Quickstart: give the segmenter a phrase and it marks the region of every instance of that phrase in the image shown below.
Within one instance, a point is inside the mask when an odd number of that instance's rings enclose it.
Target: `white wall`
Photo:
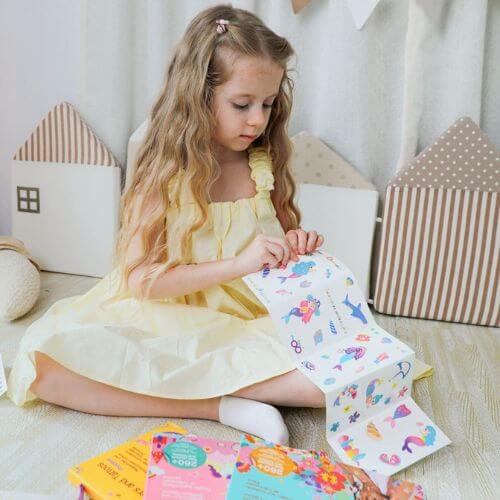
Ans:
[[[80,2],[76,0],[0,0],[0,235],[9,235],[11,230],[10,215],[10,160],[38,123],[51,108],[61,101],[75,101],[77,89],[80,47]]]

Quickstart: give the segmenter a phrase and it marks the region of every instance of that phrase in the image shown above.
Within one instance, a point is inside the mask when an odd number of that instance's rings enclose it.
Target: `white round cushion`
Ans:
[[[29,259],[17,251],[4,249],[0,251],[0,320],[9,321],[19,318],[31,310],[39,295],[41,282],[39,272]]]

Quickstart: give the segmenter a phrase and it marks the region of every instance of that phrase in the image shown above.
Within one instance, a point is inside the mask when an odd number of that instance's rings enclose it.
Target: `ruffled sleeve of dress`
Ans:
[[[272,163],[265,147],[258,146],[249,150],[249,165],[251,169],[251,179],[255,182],[257,194],[256,193],[256,198],[270,198],[270,191],[274,189],[274,178],[272,170]]]

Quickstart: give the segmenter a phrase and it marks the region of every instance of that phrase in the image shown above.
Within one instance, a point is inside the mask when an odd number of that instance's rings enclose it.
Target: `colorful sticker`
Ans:
[[[411,453],[414,451],[410,449],[410,443],[420,447],[425,446],[430,446],[434,444],[436,439],[436,431],[434,427],[430,425],[426,425],[422,431],[420,436],[408,436],[405,440],[403,444],[402,450]]]
[[[392,429],[396,426],[396,420],[399,419],[403,418],[411,414],[411,411],[406,405],[402,404],[395,409],[393,416],[389,416],[384,419],[384,422],[389,422]]]
[[[383,394],[374,394],[376,387],[382,385],[382,380],[377,378],[369,383],[366,390],[366,398],[365,400],[367,408],[374,406],[383,398]]]
[[[408,374],[411,368],[411,363],[407,361],[403,361],[397,363],[399,370],[390,380],[391,380],[396,377],[400,375],[403,380]]]
[[[312,261],[305,261],[295,264],[292,268],[292,273],[288,276],[278,276],[281,285],[290,279],[295,279],[303,277],[307,275],[315,269],[316,263]]]
[[[359,464],[359,461],[363,459],[367,455],[364,453],[360,453],[358,448],[354,447],[352,438],[347,435],[343,435],[338,438],[339,443],[347,457],[353,461]]]
[[[393,454],[389,457],[386,453],[382,453],[379,457],[382,462],[386,464],[395,466],[400,464],[401,460],[398,455],[394,454]]]
[[[301,300],[299,307],[295,307],[290,310],[288,314],[281,317],[287,325],[288,324],[292,316],[297,316],[295,317],[301,318],[302,323],[309,323],[313,315],[317,316],[321,315],[319,310],[321,302],[312,295],[308,294],[305,300]]]
[[[368,436],[372,439],[377,440],[382,440],[383,438],[381,434],[375,424],[371,421],[367,424],[366,432]]]
[[[348,294],[347,294],[343,302],[341,302],[347,306],[347,307],[351,309],[351,313],[350,316],[354,317],[360,320],[363,324],[367,324],[368,322],[365,316],[361,310],[361,302],[359,302],[357,306],[353,304],[349,301]]]
[[[332,368],[335,369],[342,370],[342,365],[347,362],[353,360],[358,360],[364,356],[366,352],[366,347],[360,347],[356,346],[354,347],[350,347],[343,349],[344,355],[340,359],[338,364]]]

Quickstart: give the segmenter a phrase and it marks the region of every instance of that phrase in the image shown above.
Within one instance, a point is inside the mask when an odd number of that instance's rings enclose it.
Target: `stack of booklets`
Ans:
[[[169,422],[147,433],[74,467],[69,470],[68,479],[82,490],[79,498],[104,499],[110,498],[155,500],[159,499],[194,500],[217,499],[248,500],[286,499],[343,500],[367,499],[420,500],[425,498],[421,486],[404,480],[396,480],[346,464],[333,461],[322,451],[296,449],[273,443],[245,434],[239,442],[209,439],[190,434],[183,428]]]

